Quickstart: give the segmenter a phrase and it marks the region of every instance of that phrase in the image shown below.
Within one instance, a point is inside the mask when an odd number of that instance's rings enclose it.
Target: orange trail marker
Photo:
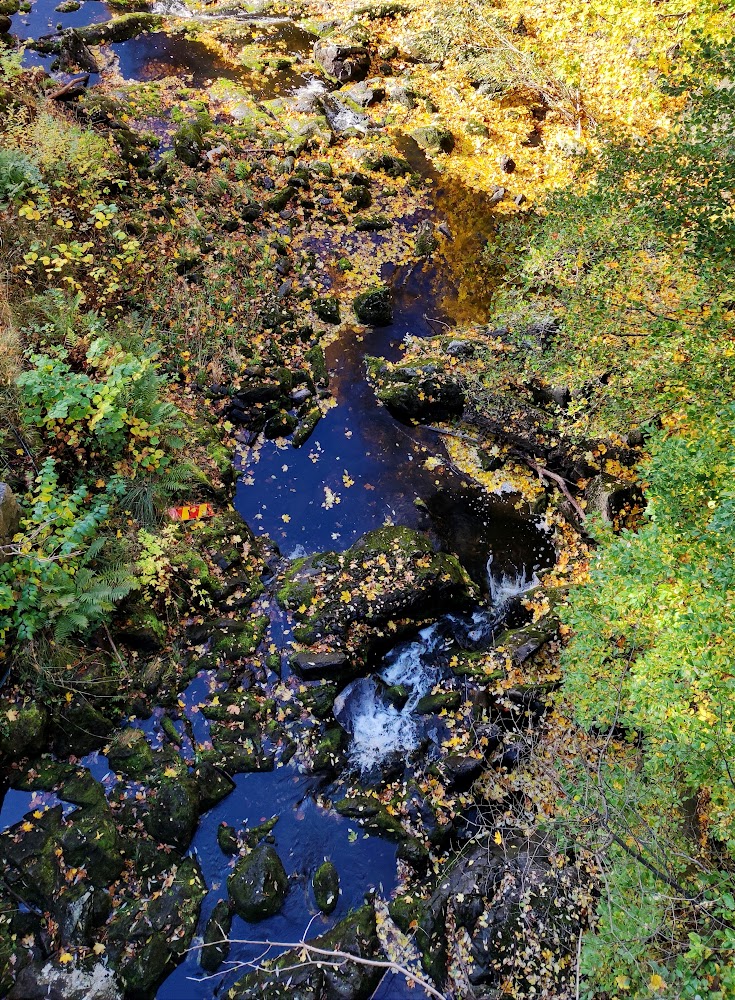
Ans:
[[[208,503],[196,504],[169,508],[167,512],[169,517],[173,520],[179,520],[183,521],[213,517],[215,512],[212,506]]]

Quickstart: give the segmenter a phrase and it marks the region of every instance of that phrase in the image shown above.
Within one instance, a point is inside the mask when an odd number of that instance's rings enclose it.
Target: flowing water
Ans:
[[[416,715],[416,703],[448,674],[452,651],[485,648],[504,622],[522,619],[517,597],[536,583],[535,573],[554,562],[553,546],[542,525],[507,495],[491,496],[470,485],[450,464],[435,431],[401,425],[378,402],[364,375],[365,354],[396,361],[405,335],[430,336],[434,331],[426,316],[446,322],[483,318],[486,302],[481,290],[466,292],[473,259],[490,233],[475,195],[448,185],[411,141],[403,139],[399,149],[432,186],[431,220],[454,234],[458,270],[439,263],[398,271],[387,267],[382,276],[394,289],[394,325],[367,333],[346,329],[326,352],[335,406],[325,414],[307,445],[297,451],[279,442],[263,442],[238,454],[237,510],[257,534],[269,534],[287,556],[348,547],[360,535],[387,522],[428,530],[445,549],[455,552],[484,591],[484,603],[468,615],[447,615],[388,653],[373,675],[353,681],[337,697],[334,715],[350,736],[349,766],[368,782],[385,761],[395,755],[408,760],[417,750],[434,757],[445,733],[437,717]],[[209,890],[202,909],[200,931],[218,899],[225,898],[229,862],[217,846],[216,830],[223,820],[233,826],[256,825],[278,813],[274,842],[293,883],[281,913],[254,926],[235,917],[232,938],[296,941],[307,931],[313,937],[343,918],[373,888],[387,899],[397,882],[395,845],[321,805],[330,790],[321,778],[302,774],[295,760],[268,773],[238,775],[234,792],[203,816],[190,851],[198,856]],[[220,59],[203,43],[178,32],[158,31],[107,47],[114,67],[123,79],[145,81],[176,75],[199,89],[220,78],[251,86],[255,98],[298,92],[296,100],[310,101],[325,89],[299,73],[299,64],[313,39],[287,19],[248,19],[243,42],[266,42],[293,56],[293,67],[266,83]],[[13,31],[21,40],[109,19],[110,11],[100,0],[85,0],[79,11],[63,15],[54,10],[54,0],[36,0],[29,13],[13,17]],[[159,988],[158,1000],[201,1000],[223,993],[235,975],[206,980],[193,953]],[[207,745],[209,725],[199,709],[217,690],[213,674],[200,673],[181,696],[190,731],[181,726],[183,757],[193,762],[195,745]],[[338,909],[328,918],[316,912],[310,888],[311,874],[328,857],[343,877]],[[9,826],[34,807],[55,804],[55,796],[9,790],[0,810],[0,829]],[[386,978],[376,995],[384,998],[421,997],[421,990],[407,990],[401,978]],[[110,789],[116,781],[103,755],[93,754],[82,762]],[[160,710],[146,720],[134,720],[155,748],[163,742]],[[272,638],[287,642],[289,629],[277,609],[269,605]],[[231,961],[252,961],[262,952],[261,946],[233,945]],[[153,8],[185,22],[192,14],[177,0]],[[386,696],[387,687],[403,686],[406,699],[400,707]],[[49,67],[53,59],[28,50],[25,63]],[[419,212],[411,222],[414,227],[428,216]]]

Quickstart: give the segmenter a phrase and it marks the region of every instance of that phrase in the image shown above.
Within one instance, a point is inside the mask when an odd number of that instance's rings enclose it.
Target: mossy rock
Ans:
[[[256,826],[245,831],[244,836],[245,844],[252,849],[258,846],[263,839],[269,836],[279,821],[279,816],[275,815],[268,820]]]
[[[76,805],[93,809],[106,809],[106,798],[103,785],[86,769],[80,768],[63,781],[59,794],[61,798]]]
[[[343,752],[347,744],[347,738],[343,729],[336,724],[328,729],[322,739],[316,744],[312,767],[315,772],[335,770],[342,761]]]
[[[328,914],[333,912],[339,902],[340,882],[339,875],[336,868],[332,862],[326,860],[313,875],[312,883],[316,904],[323,913]]]
[[[207,972],[213,972],[228,958],[230,946],[227,940],[231,929],[232,919],[232,909],[228,901],[219,899],[207,922],[203,936],[203,946],[200,953],[200,965]]]
[[[163,778],[148,795],[148,811],[144,819],[144,826],[151,837],[158,841],[186,851],[195,833],[199,814],[199,792],[196,783],[191,779],[175,779]]]
[[[298,448],[302,447],[310,437],[322,417],[321,410],[317,407],[312,407],[299,423],[294,431],[291,441],[293,447]]]
[[[318,345],[314,345],[305,353],[304,357],[311,370],[314,383],[319,386],[326,387],[329,381],[328,371],[324,351]]]
[[[237,834],[233,827],[223,822],[217,827],[217,842],[220,849],[224,854],[233,855],[239,853],[240,846]]]
[[[154,761],[153,752],[143,731],[134,727],[130,727],[121,731],[111,745],[107,755],[110,766],[113,770],[135,780],[143,780],[150,775],[154,768]]]
[[[410,934],[412,924],[420,920],[424,912],[426,904],[412,895],[407,895],[393,900],[389,905],[389,912],[391,917],[395,923],[404,934]]]
[[[366,325],[378,327],[387,326],[393,322],[393,308],[391,290],[386,286],[376,286],[357,295],[353,303],[353,309],[358,320]]]
[[[443,152],[447,153],[451,152],[454,147],[455,141],[451,132],[446,128],[439,126],[424,126],[415,129],[410,133],[411,137],[423,148],[431,152]]]
[[[318,317],[325,322],[336,325],[340,323],[340,310],[339,301],[336,296],[328,296],[315,299],[312,305],[313,310]]]
[[[287,995],[295,1000],[320,1000],[325,997],[334,1000],[368,1000],[374,993],[383,974],[382,969],[352,962],[344,962],[334,969],[303,962],[299,950],[287,952],[276,959],[271,969],[266,968],[250,973],[231,987],[225,995],[228,1000],[284,1000],[284,983],[288,982]],[[367,959],[382,958],[382,953],[376,930],[375,908],[367,904],[352,913],[329,931],[312,942],[315,946],[328,951],[342,951]]]
[[[452,711],[458,709],[461,703],[461,694],[457,691],[446,691],[435,694],[430,694],[426,695],[420,699],[416,706],[416,712],[419,714],[437,714],[443,710]]]
[[[105,802],[104,808],[83,809],[69,817],[68,825],[59,838],[59,845],[63,851],[64,860],[67,866],[86,869],[86,879],[96,888],[106,888],[118,878],[124,866],[123,852],[125,845],[119,836],[109,808]]]
[[[155,31],[163,27],[164,22],[161,16],[145,12],[134,12],[119,16],[107,22],[89,25],[76,30],[85,43],[89,45],[97,45],[103,43],[127,41],[145,32]]]
[[[243,919],[254,922],[273,915],[279,911],[283,905],[288,891],[288,877],[281,861],[274,848],[269,845],[261,845],[244,858],[239,861],[228,880],[228,890],[236,911]]]
[[[207,890],[195,860],[186,858],[170,871],[171,882],[162,878],[157,892],[150,898],[143,897],[131,898],[116,910],[107,927],[107,962],[114,970],[126,998],[137,1000],[154,996],[157,988],[167,974],[180,960],[191,942],[197,923],[202,900]]]
[[[19,760],[29,752],[37,753],[43,749],[48,721],[48,711],[38,702],[31,702],[19,706],[9,700],[3,699],[0,703],[0,762],[6,761],[10,762]]]
[[[384,805],[378,800],[369,796],[352,796],[334,802],[333,807],[340,815],[360,821],[367,828],[402,840],[406,838],[407,834],[400,821],[389,813]]]
[[[210,809],[230,794],[236,788],[235,783],[228,774],[210,763],[202,762],[197,766],[192,776],[197,784],[199,792],[199,805],[202,813]]]

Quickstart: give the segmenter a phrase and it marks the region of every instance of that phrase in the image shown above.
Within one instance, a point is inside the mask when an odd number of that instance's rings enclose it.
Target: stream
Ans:
[[[276,440],[238,449],[236,508],[256,535],[268,535],[290,559],[326,550],[345,550],[364,533],[388,523],[426,530],[442,548],[455,553],[482,589],[482,602],[470,614],[445,616],[388,652],[372,675],[354,680],[339,693],[333,714],[350,736],[348,756],[351,771],[367,778],[391,754],[407,758],[421,745],[430,757],[445,736],[436,717],[419,717],[413,712],[419,699],[446,675],[451,650],[483,648],[518,606],[517,596],[535,584],[537,572],[553,563],[555,551],[543,525],[524,509],[513,494],[491,495],[475,487],[451,465],[435,430],[401,425],[379,402],[365,377],[365,355],[397,361],[405,335],[424,337],[435,333],[426,316],[450,325],[460,319],[458,284],[440,260],[422,267],[383,268],[381,276],[394,290],[394,324],[368,332],[344,329],[326,351],[334,402],[305,446],[297,450]],[[236,775],[236,790],[203,816],[189,852],[197,856],[209,890],[201,909],[200,932],[218,900],[227,898],[228,860],[217,845],[217,829],[224,820],[234,828],[257,825],[278,814],[273,836],[291,884],[282,912],[254,925],[234,917],[231,938],[290,941],[322,933],[359,905],[370,890],[387,900],[398,881],[395,842],[367,831],[321,804],[334,795],[324,776],[304,774],[296,758],[270,772]],[[204,44],[181,33],[158,31],[106,47],[116,71],[126,81],[146,81],[174,75],[199,89],[220,78],[248,86],[249,72],[222,63]],[[294,58],[292,70],[252,82],[257,99],[291,95],[308,81],[297,69],[311,39],[288,21],[253,24],[253,38],[272,38]],[[85,0],[78,11],[57,14],[53,0],[36,0],[29,12],[13,16],[13,31],[19,39],[37,38],[56,30],[106,21],[112,14],[101,0]],[[236,972],[206,979],[193,952],[158,989],[157,1000],[197,1000],[222,995],[237,976]],[[199,710],[219,689],[212,672],[200,672],[180,696],[190,730],[181,729],[183,758],[193,764],[195,745],[207,745],[210,725]],[[404,139],[401,151],[430,184],[432,221],[454,231],[467,223],[454,217],[459,197],[414,144]],[[327,857],[342,875],[338,906],[328,918],[315,908],[310,876]],[[9,790],[0,809],[0,830],[8,827],[32,809],[58,802],[53,794]],[[291,624],[273,601],[263,598],[254,610],[267,614],[272,624],[266,639],[288,649]],[[408,989],[401,977],[386,976],[375,995],[385,1000],[422,997],[420,989]],[[81,761],[110,791],[116,782],[103,754],[96,753]],[[129,723],[142,729],[155,749],[163,744],[159,710],[148,719]],[[264,951],[261,946],[240,944],[232,947],[230,961],[253,961]],[[401,709],[384,700],[384,686],[403,684],[409,697]],[[477,253],[489,235],[477,211],[477,233],[464,235],[466,246]],[[26,50],[26,64],[49,67],[53,57]],[[471,319],[482,322],[487,304],[480,296]],[[268,677],[269,687],[290,679],[286,665],[284,675]],[[182,14],[186,8],[168,6],[168,12]],[[465,301],[461,319],[468,319]]]

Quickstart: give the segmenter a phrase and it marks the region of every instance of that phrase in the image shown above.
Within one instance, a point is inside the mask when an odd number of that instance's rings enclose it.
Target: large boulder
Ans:
[[[199,811],[199,791],[196,782],[190,778],[168,778],[164,777],[148,795],[148,810],[144,819],[144,824],[147,831],[155,840],[175,847],[182,851],[186,851],[192,839],[197,826]]]
[[[437,364],[431,363],[418,367],[410,365],[390,365],[377,358],[367,358],[368,372],[378,398],[396,418],[402,421],[423,423],[444,420],[462,415],[465,405],[465,391],[459,380],[443,371]]]
[[[281,909],[288,891],[288,877],[276,850],[271,845],[261,845],[239,861],[228,880],[228,890],[236,912],[247,921],[257,921],[273,915]]]
[[[297,640],[311,647],[319,641],[319,649],[328,649],[331,657],[344,652],[350,663],[329,661],[335,672],[348,673],[348,666],[359,670],[374,652],[396,642],[400,635],[420,622],[449,610],[467,606],[474,592],[472,581],[455,556],[436,552],[426,534],[403,527],[388,526],[366,534],[344,553],[323,553],[293,562],[283,577],[278,597],[282,605],[293,612],[298,624],[294,634]],[[314,676],[321,665],[310,655],[297,660],[296,667],[306,674],[313,661]]]
[[[327,75],[341,83],[364,80],[368,73],[370,65],[370,55],[364,46],[341,42],[330,39],[320,39],[314,44],[313,57]]]
[[[376,286],[356,295],[353,305],[355,315],[360,322],[370,326],[381,327],[390,325],[393,320],[392,294],[389,288],[385,286]]]
[[[300,950],[293,950],[280,956],[266,968],[250,973],[235,983],[225,995],[228,1000],[282,1000],[286,995],[293,1000],[368,1000],[373,994],[384,973],[383,969],[345,961],[334,964],[304,963]],[[382,959],[383,955],[376,931],[375,910],[367,904],[348,916],[330,931],[310,942],[318,948],[350,953],[364,959]]]
[[[150,897],[131,896],[115,912],[107,927],[107,963],[114,969],[126,1000],[140,1000],[154,996],[156,988],[184,954],[196,929],[201,903],[207,890],[196,861],[188,857],[154,882]]]

